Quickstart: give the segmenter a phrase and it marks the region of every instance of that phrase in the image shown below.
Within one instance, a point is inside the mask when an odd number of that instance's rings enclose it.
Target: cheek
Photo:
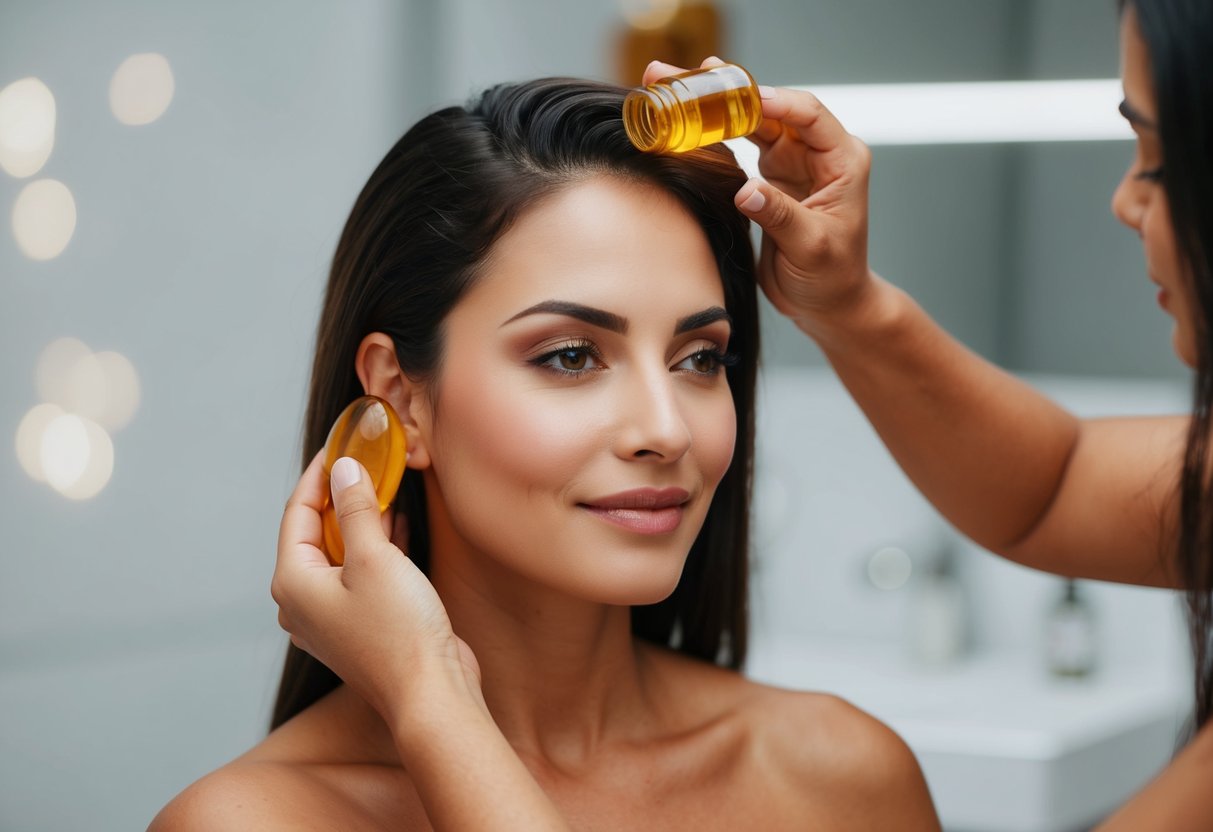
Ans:
[[[552,398],[549,392],[531,390],[509,371],[473,376],[463,374],[444,389],[437,422],[447,429],[437,429],[435,467],[451,501],[471,489],[473,493],[493,493],[505,500],[483,501],[502,505],[538,499],[561,493],[583,464],[588,435],[593,434],[593,426]]]
[[[709,406],[695,408],[691,428],[699,464],[706,486],[715,488],[728,469],[734,454],[737,437],[737,422],[731,396],[726,392],[721,396],[716,396]]]
[[[1165,198],[1161,195],[1152,201],[1144,213],[1141,231],[1148,264],[1156,278],[1166,281],[1170,287],[1177,287],[1180,283],[1180,271],[1173,228]]]

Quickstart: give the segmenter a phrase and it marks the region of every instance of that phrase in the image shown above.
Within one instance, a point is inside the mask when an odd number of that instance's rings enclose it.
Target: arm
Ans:
[[[1028,566],[1075,577],[1164,586],[1179,585],[1169,559],[1176,521],[1175,493],[1188,419],[1079,420],[1025,384],[978,357],[938,327],[909,297],[871,272],[867,260],[868,179],[871,153],[810,93],[779,88],[763,92],[764,123],[750,139],[759,146],[761,179],[750,180],[736,195],[737,207],[764,229],[758,281],[771,303],[816,341],[899,464],[921,492],[962,532],[990,550]],[[656,62],[645,73],[645,83],[679,70]]]
[[[1167,553],[1175,535],[1175,497],[1187,423],[1185,417],[1079,420],[1024,383],[978,357],[944,332],[906,295],[873,275],[861,297],[849,308],[810,318],[800,325],[820,346],[903,470],[938,510],[961,531],[983,546],[1027,566],[1076,577],[1163,586],[1178,585]]]
[[[319,454],[301,479],[283,518],[272,592],[280,607],[279,619],[293,643],[320,659],[379,712],[391,731],[396,746],[435,829],[481,830],[512,829],[560,830],[569,828],[494,723],[481,694],[478,664],[467,645],[455,636],[440,600],[426,578],[386,536],[369,476],[355,463],[353,482],[342,483],[334,466],[333,498],[347,552],[343,567],[331,567],[322,551],[321,511],[325,485]]]

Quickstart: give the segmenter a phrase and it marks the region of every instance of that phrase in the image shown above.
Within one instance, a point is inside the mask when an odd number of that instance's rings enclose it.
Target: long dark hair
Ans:
[[[1213,4],[1206,0],[1120,0],[1121,11],[1132,7],[1149,55],[1164,165],[1162,179],[1178,249],[1189,283],[1196,344],[1193,415],[1190,422],[1179,487],[1180,516],[1176,558],[1188,600],[1188,621],[1195,662],[1195,726],[1201,727],[1213,716],[1213,598],[1213,486],[1210,481],[1210,435],[1213,430],[1213,312]]]
[[[528,207],[564,186],[599,174],[656,184],[677,199],[700,224],[715,255],[734,328],[730,348],[741,360],[726,370],[739,431],[733,459],[718,488],[675,591],[660,603],[632,608],[632,629],[635,636],[729,668],[740,668],[746,652],[749,513],[758,341],[757,299],[749,221],[734,208],[733,196],[745,180],[730,151],[719,145],[673,157],[641,154],[629,143],[621,119],[624,89],[565,78],[494,87],[468,106],[443,109],[421,120],[387,153],[356,200],[335,253],[318,330],[302,453],[304,466],[316,454],[340,411],[363,391],[354,369],[355,350],[366,333],[383,332],[392,337],[401,368],[413,379],[432,379],[441,368],[443,320],[474,280],[492,245]],[[288,651],[271,723],[274,729],[341,683],[327,667],[292,645]],[[405,471],[397,504],[409,516],[409,556],[426,572],[431,558],[422,480],[418,472]]]

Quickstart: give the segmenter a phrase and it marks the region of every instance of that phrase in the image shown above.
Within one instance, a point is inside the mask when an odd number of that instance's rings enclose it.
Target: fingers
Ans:
[[[735,197],[735,203],[739,210],[759,224],[783,252],[794,252],[804,249],[806,241],[812,238],[812,217],[802,204],[770,183],[757,179],[751,179],[740,189]]]
[[[646,68],[643,74],[641,84],[648,85],[670,76],[680,74],[688,71],[688,69],[654,59]],[[712,56],[705,59],[701,64],[700,68],[707,68],[724,65],[726,62],[717,57]]]
[[[643,74],[641,84],[646,86],[667,77],[688,71],[686,69],[654,59],[646,68]]]
[[[279,533],[276,565],[270,588],[271,595],[279,607],[279,625],[290,634],[292,627],[286,608],[294,605],[300,592],[315,586],[315,582],[304,577],[329,575],[329,562],[322,549],[323,536],[321,514],[326,490],[322,452],[315,456],[301,477],[284,511]],[[292,635],[292,642],[298,644]]]
[[[785,131],[783,124],[776,119],[764,117],[757,129],[746,138],[758,146],[760,150],[765,150],[783,135]]]
[[[284,559],[289,559],[292,565],[313,566],[327,566],[328,562],[323,552],[323,536],[321,514],[326,494],[322,452],[315,456],[301,477],[285,508],[280,527],[277,556],[279,570],[284,564]]]
[[[756,135],[751,137],[760,149],[760,168],[767,178],[794,182],[808,180],[822,186],[840,178],[866,176],[869,160],[866,146],[847,131],[833,114],[810,92],[777,88],[763,103],[764,121]],[[778,121],[780,129],[768,126],[768,120]]]
[[[349,565],[352,555],[354,560],[387,542],[387,534],[381,520],[381,514],[374,488],[369,476],[361,464],[349,457],[343,457],[334,463],[330,475],[333,503],[346,553],[346,565]]]
[[[803,141],[810,149],[820,153],[826,153],[847,145],[850,135],[832,113],[811,92],[782,88],[772,88],[770,97],[764,98],[762,103],[764,116],[795,128]]]

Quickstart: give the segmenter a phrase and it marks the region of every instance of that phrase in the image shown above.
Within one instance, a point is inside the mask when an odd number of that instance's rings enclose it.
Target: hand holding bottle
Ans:
[[[390,725],[411,703],[409,697],[426,698],[417,688],[436,683],[451,687],[483,706],[478,665],[469,647],[454,635],[445,609],[425,575],[402,552],[404,525],[397,521],[393,541],[388,537],[392,513],[381,514],[372,482],[361,465],[348,457],[337,461],[332,470],[332,496],[346,549],[345,565],[334,568],[324,554],[321,514],[327,494],[321,454],[317,455],[301,478],[285,510],[279,535],[278,560],[270,592],[280,607],[279,620],[294,644],[323,662],[372,705]]]
[[[834,116],[809,92],[780,88],[761,87],[763,122],[749,138],[759,147],[759,170],[764,180],[752,179],[736,194],[737,207],[764,229],[759,264],[759,284],[772,303],[809,335],[816,337],[851,314],[865,311],[877,281],[869,271],[867,250],[869,151],[862,141],[848,133]],[[684,70],[655,60],[646,70],[642,82],[646,85]],[[702,66],[715,66],[721,61],[710,57]]]
[[[453,633],[448,615],[427,577],[403,554],[404,528],[398,521],[389,540],[391,512],[381,515],[374,487],[362,465],[345,456],[332,465],[331,490],[345,550],[343,566],[331,565],[323,549],[322,512],[327,491],[321,451],[305,471],[285,511],[279,536],[278,559],[271,591],[280,608],[279,619],[294,644],[323,662],[383,716],[434,829],[487,830],[525,829],[563,831],[569,827],[499,730],[483,699],[479,667],[468,645]]]

